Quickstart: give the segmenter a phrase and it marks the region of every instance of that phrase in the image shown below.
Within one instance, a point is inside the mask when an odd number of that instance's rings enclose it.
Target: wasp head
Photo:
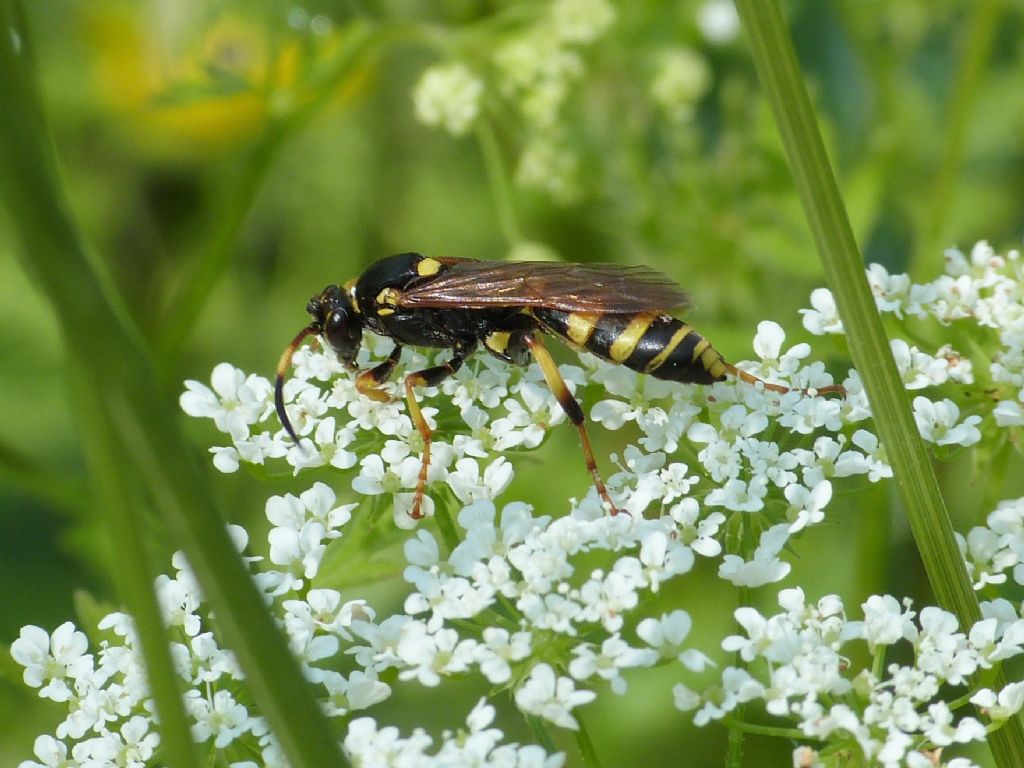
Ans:
[[[322,335],[346,367],[356,369],[355,360],[360,347],[362,331],[362,322],[346,292],[335,285],[331,285],[310,299],[307,309],[314,321],[301,331],[283,352],[277,366],[275,388],[275,404],[277,413],[284,428],[298,445],[299,440],[286,412],[284,398],[284,381],[294,353],[305,338],[311,335]]]
[[[330,285],[320,293],[312,297],[307,305],[307,309],[319,331],[344,365],[354,370],[356,357],[360,348],[363,324],[351,301],[347,292],[335,285]]]

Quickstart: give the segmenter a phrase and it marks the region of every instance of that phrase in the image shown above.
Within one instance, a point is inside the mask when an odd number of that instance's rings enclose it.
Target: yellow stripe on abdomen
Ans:
[[[665,345],[650,361],[645,367],[644,372],[649,373],[657,370],[665,361],[668,357],[690,334],[694,332],[690,326],[684,323],[679,323],[679,327]]]
[[[565,334],[570,341],[581,347],[585,346],[593,332],[600,317],[599,313],[589,312],[573,312],[568,315]]]
[[[658,316],[656,313],[642,313],[633,318],[612,343],[609,348],[608,353],[611,360],[618,363],[622,363],[633,353],[644,334]]]

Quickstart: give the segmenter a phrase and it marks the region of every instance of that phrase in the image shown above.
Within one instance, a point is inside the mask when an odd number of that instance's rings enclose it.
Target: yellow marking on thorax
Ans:
[[[590,312],[573,312],[568,315],[566,335],[574,344],[583,347],[592,334],[598,321],[601,317],[600,313]]]
[[[642,313],[633,318],[609,347],[609,358],[618,363],[622,363],[631,355],[644,334],[658,315],[654,313]]]
[[[511,334],[508,332],[493,332],[484,339],[484,345],[490,350],[500,355],[505,355],[509,344]]]
[[[645,368],[645,372],[649,373],[658,369],[667,359],[672,353],[690,334],[694,332],[693,328],[682,322],[681,327],[676,331],[661,351],[658,352]]]
[[[425,257],[416,264],[416,270],[418,275],[422,277],[427,277],[435,275],[441,270],[443,266],[441,262],[435,259],[429,257]]]
[[[393,288],[389,287],[381,290],[375,298],[375,301],[378,306],[388,306],[392,307],[396,306],[399,295],[397,291]]]
[[[395,306],[397,305],[399,294],[394,288],[389,287],[381,290],[375,298],[375,302],[377,306],[377,314],[380,316],[387,316],[395,313]]]

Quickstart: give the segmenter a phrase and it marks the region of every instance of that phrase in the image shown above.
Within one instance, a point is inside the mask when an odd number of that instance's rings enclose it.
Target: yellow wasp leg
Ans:
[[[609,506],[613,515],[619,512],[608,492],[598,469],[588,434],[584,425],[584,412],[568,388],[553,359],[538,337],[531,333],[524,335],[523,339],[529,348],[540,368],[549,387],[570,420],[577,428],[587,468],[593,480],[595,487],[603,501]]]
[[[416,399],[414,390],[415,386],[435,386],[460,369],[465,359],[473,350],[472,345],[461,345],[454,347],[452,358],[445,363],[425,370],[408,374],[405,379],[405,395],[410,416],[423,441],[423,454],[410,516],[416,520],[423,516],[421,509],[427,478],[430,460],[432,430],[423,415]]]

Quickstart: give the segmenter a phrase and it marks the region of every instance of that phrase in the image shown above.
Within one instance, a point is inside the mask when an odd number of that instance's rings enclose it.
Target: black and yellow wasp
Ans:
[[[586,464],[601,498],[616,511],[600,475],[584,424],[584,414],[540,338],[543,331],[576,348],[657,378],[685,383],[710,384],[731,375],[776,392],[790,391],[782,385],[766,383],[726,362],[694,328],[668,313],[689,307],[689,298],[669,277],[647,267],[606,264],[576,264],[545,262],[494,262],[455,258],[430,258],[417,253],[404,253],[381,259],[343,287],[331,285],[310,299],[307,309],[313,319],[283,352],[276,371],[276,408],[282,424],[293,440],[299,441],[283,406],[283,380],[294,352],[307,336],[320,335],[345,366],[354,370],[364,328],[393,340],[396,345],[385,361],[356,375],[358,392],[379,402],[391,399],[377,387],[392,374],[404,345],[450,349],[453,356],[445,363],[405,375],[405,392],[409,413],[423,440],[424,450],[411,515],[419,518],[430,459],[431,429],[422,415],[414,394],[415,386],[434,386],[456,372],[479,346],[508,363],[524,366],[532,353],[557,400],[579,432]]]

